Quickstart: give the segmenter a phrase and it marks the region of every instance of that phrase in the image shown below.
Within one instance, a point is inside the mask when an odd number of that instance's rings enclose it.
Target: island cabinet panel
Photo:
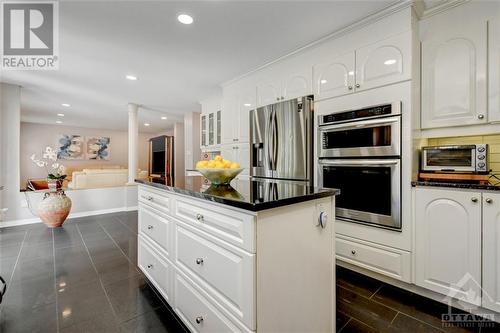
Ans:
[[[494,311],[500,312],[500,194],[496,193],[483,193],[483,295],[482,299],[484,307]]]
[[[219,333],[242,332],[251,332],[250,330],[225,316],[203,292],[201,289],[197,288],[193,282],[183,274],[179,272],[175,276],[174,288],[176,301],[174,308],[177,314],[188,327],[191,332],[215,332]]]
[[[148,241],[141,236],[139,236],[138,243],[138,265],[144,273],[160,292],[167,302],[172,303],[173,301],[172,294],[172,290],[174,271],[172,264],[159,253],[155,251]]]
[[[139,229],[141,234],[151,239],[160,249],[163,255],[167,257],[171,256],[173,221],[168,217],[157,210],[140,203],[140,208],[138,214]]]
[[[416,284],[420,286],[473,304],[480,305],[481,299],[481,192],[475,192],[417,188],[415,192],[416,240]]]
[[[238,212],[234,210],[226,209],[217,205],[213,204],[204,203],[200,201],[178,196],[174,204],[174,216],[184,222],[194,226],[202,230],[234,245],[242,248],[251,253],[255,253],[255,217],[251,215]]]
[[[140,187],[138,191],[139,198],[138,199],[139,203],[145,204],[159,210],[164,213],[170,213],[170,197],[164,193],[158,190],[148,188]]]
[[[255,329],[255,291],[254,284],[255,256],[233,246],[222,242],[211,236],[186,225],[177,224],[176,229],[176,264],[178,268],[183,270],[191,278],[227,309],[233,315],[243,322],[249,329]]]

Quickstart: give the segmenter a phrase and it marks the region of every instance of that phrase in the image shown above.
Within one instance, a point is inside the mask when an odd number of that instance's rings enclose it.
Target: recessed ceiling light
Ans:
[[[64,107],[70,107],[71,105],[67,103],[62,103],[61,105]]]
[[[391,59],[387,60],[383,63],[386,65],[391,65],[396,63],[396,60],[394,59]]]
[[[244,106],[246,107],[250,107],[251,105],[251,103],[245,103]]]
[[[63,117],[66,116],[62,113],[58,113],[57,116],[59,117]]]
[[[179,22],[180,22],[184,24],[188,25],[193,23],[193,19],[190,15],[184,14],[179,14],[177,18]]]
[[[321,85],[322,84],[326,84],[328,81],[325,79],[321,79],[323,80],[320,80]]]
[[[145,126],[147,127],[151,125],[148,123],[144,123],[144,127]]]
[[[126,75],[126,79],[134,81],[137,80],[137,77],[133,75]]]
[[[161,119],[163,120],[167,120],[167,117],[166,116],[162,116]]]
[[[57,122],[56,120],[56,124],[62,124],[62,121],[58,120]]]

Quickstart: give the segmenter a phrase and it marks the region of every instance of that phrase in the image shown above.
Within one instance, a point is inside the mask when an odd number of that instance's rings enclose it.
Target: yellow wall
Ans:
[[[456,137],[436,138],[428,139],[428,146],[441,145],[464,144],[478,144],[483,143],[488,144],[488,158],[489,168],[494,171],[491,173],[500,173],[500,134],[495,135],[473,136]]]

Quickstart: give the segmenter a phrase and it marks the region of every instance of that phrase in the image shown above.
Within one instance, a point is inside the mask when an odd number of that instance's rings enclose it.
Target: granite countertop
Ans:
[[[466,189],[485,190],[500,191],[500,186],[496,185],[489,184],[483,185],[479,184],[461,183],[442,182],[428,181],[412,181],[412,187],[419,186],[425,186],[440,187],[453,188],[462,189]]]
[[[325,189],[313,187],[303,183],[290,181],[254,179],[234,179],[230,185],[211,186],[201,185],[201,181],[192,181],[191,183],[196,185],[186,185],[182,187],[172,187],[143,180],[136,180],[137,183],[154,187],[160,189],[193,197],[223,204],[255,212],[267,209],[275,208],[316,199],[337,195],[341,192],[337,189]],[[196,176],[189,178],[198,178]]]

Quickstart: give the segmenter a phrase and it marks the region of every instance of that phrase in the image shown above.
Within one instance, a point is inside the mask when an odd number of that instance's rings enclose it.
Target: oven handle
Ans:
[[[401,162],[400,161],[399,159],[390,159],[388,160],[384,159],[380,159],[378,160],[320,160],[318,163],[322,165],[328,165],[351,166],[378,166],[395,165]]]
[[[400,116],[394,116],[396,117],[377,119],[356,122],[356,124],[350,123],[346,123],[334,125],[324,126],[319,127],[319,131],[323,132],[324,131],[339,130],[360,129],[358,128],[374,127],[371,125],[378,125],[391,124],[396,123],[400,121]]]

